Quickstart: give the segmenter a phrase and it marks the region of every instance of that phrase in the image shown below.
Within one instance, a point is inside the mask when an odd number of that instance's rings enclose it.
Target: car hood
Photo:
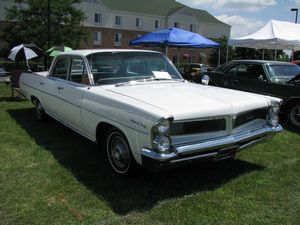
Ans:
[[[148,83],[144,83],[132,85],[114,86],[107,86],[105,89],[123,96],[129,97],[141,102],[146,103],[169,112],[173,116],[175,120],[209,117],[228,115],[233,115],[245,111],[262,107],[265,107],[269,105],[269,100],[267,96],[265,96],[244,92],[227,89],[208,86],[186,82],[150,82]]]

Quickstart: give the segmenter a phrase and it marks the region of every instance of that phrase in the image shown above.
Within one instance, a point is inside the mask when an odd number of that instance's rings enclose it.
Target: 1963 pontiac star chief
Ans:
[[[44,120],[50,116],[93,141],[104,145],[110,165],[115,172],[121,174],[129,174],[137,164],[155,170],[176,166],[201,159],[208,158],[219,160],[232,157],[241,149],[264,140],[269,139],[283,129],[278,123],[278,115],[281,99],[238,91],[190,83],[182,79],[179,73],[167,57],[160,53],[152,51],[106,49],[108,50],[78,50],[60,54],[53,62],[49,72],[33,73],[23,73],[20,80],[21,91],[35,104],[37,119]]]

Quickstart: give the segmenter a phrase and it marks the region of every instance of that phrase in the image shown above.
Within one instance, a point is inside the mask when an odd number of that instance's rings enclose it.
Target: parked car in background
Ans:
[[[8,73],[4,67],[0,65],[0,76],[4,76],[8,74],[6,73]]]
[[[184,79],[189,80],[193,80],[193,78],[200,74],[207,72],[207,70],[208,66],[206,64],[196,63],[191,63],[189,64],[185,64],[183,67],[181,74]]]
[[[291,125],[300,128],[300,69],[296,64],[284,62],[257,60],[237,60],[235,61],[227,62],[215,70],[208,73],[211,85],[233,89],[257,93],[282,98],[284,102],[281,108],[281,112],[285,113]],[[199,78],[196,82],[201,82]]]
[[[291,62],[299,66],[300,68],[300,60],[295,60]]]
[[[269,140],[272,136],[281,131],[282,127],[278,123],[278,115],[281,99],[277,98],[232,90],[195,84],[184,80],[169,59],[161,53],[152,51],[132,50],[104,49],[100,50],[81,50],[62,53],[54,59],[49,72],[23,73],[20,79],[20,86],[23,94],[35,104],[37,118],[44,121],[49,115],[91,140],[100,144],[105,151],[111,167],[118,174],[129,174],[137,163],[149,169],[160,170],[164,168],[173,167],[207,158],[218,160],[232,158],[238,152],[246,147],[265,140]]]

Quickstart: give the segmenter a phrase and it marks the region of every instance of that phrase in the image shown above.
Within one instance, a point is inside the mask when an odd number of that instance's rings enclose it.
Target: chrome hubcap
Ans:
[[[41,118],[44,111],[44,110],[41,104],[38,102],[37,105],[37,109],[36,110],[38,118]]]
[[[290,116],[291,120],[296,126],[300,126],[300,105],[297,105],[291,109]]]
[[[128,170],[130,163],[130,151],[126,142],[122,136],[117,132],[114,132],[109,135],[108,140],[108,154],[110,162],[112,166],[117,172],[122,173],[126,172]]]

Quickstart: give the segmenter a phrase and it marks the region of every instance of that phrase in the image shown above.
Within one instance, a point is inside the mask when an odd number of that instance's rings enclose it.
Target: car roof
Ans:
[[[276,61],[268,60],[250,60],[246,59],[248,60],[234,60],[227,63],[231,63],[241,62],[250,63],[258,63],[262,64],[275,65],[294,65],[293,63],[289,62]]]
[[[159,53],[161,52],[147,50],[143,50],[129,49],[83,49],[81,50],[74,50],[60,53],[59,55],[77,55],[86,56],[95,53],[115,52],[144,52],[155,53]]]

